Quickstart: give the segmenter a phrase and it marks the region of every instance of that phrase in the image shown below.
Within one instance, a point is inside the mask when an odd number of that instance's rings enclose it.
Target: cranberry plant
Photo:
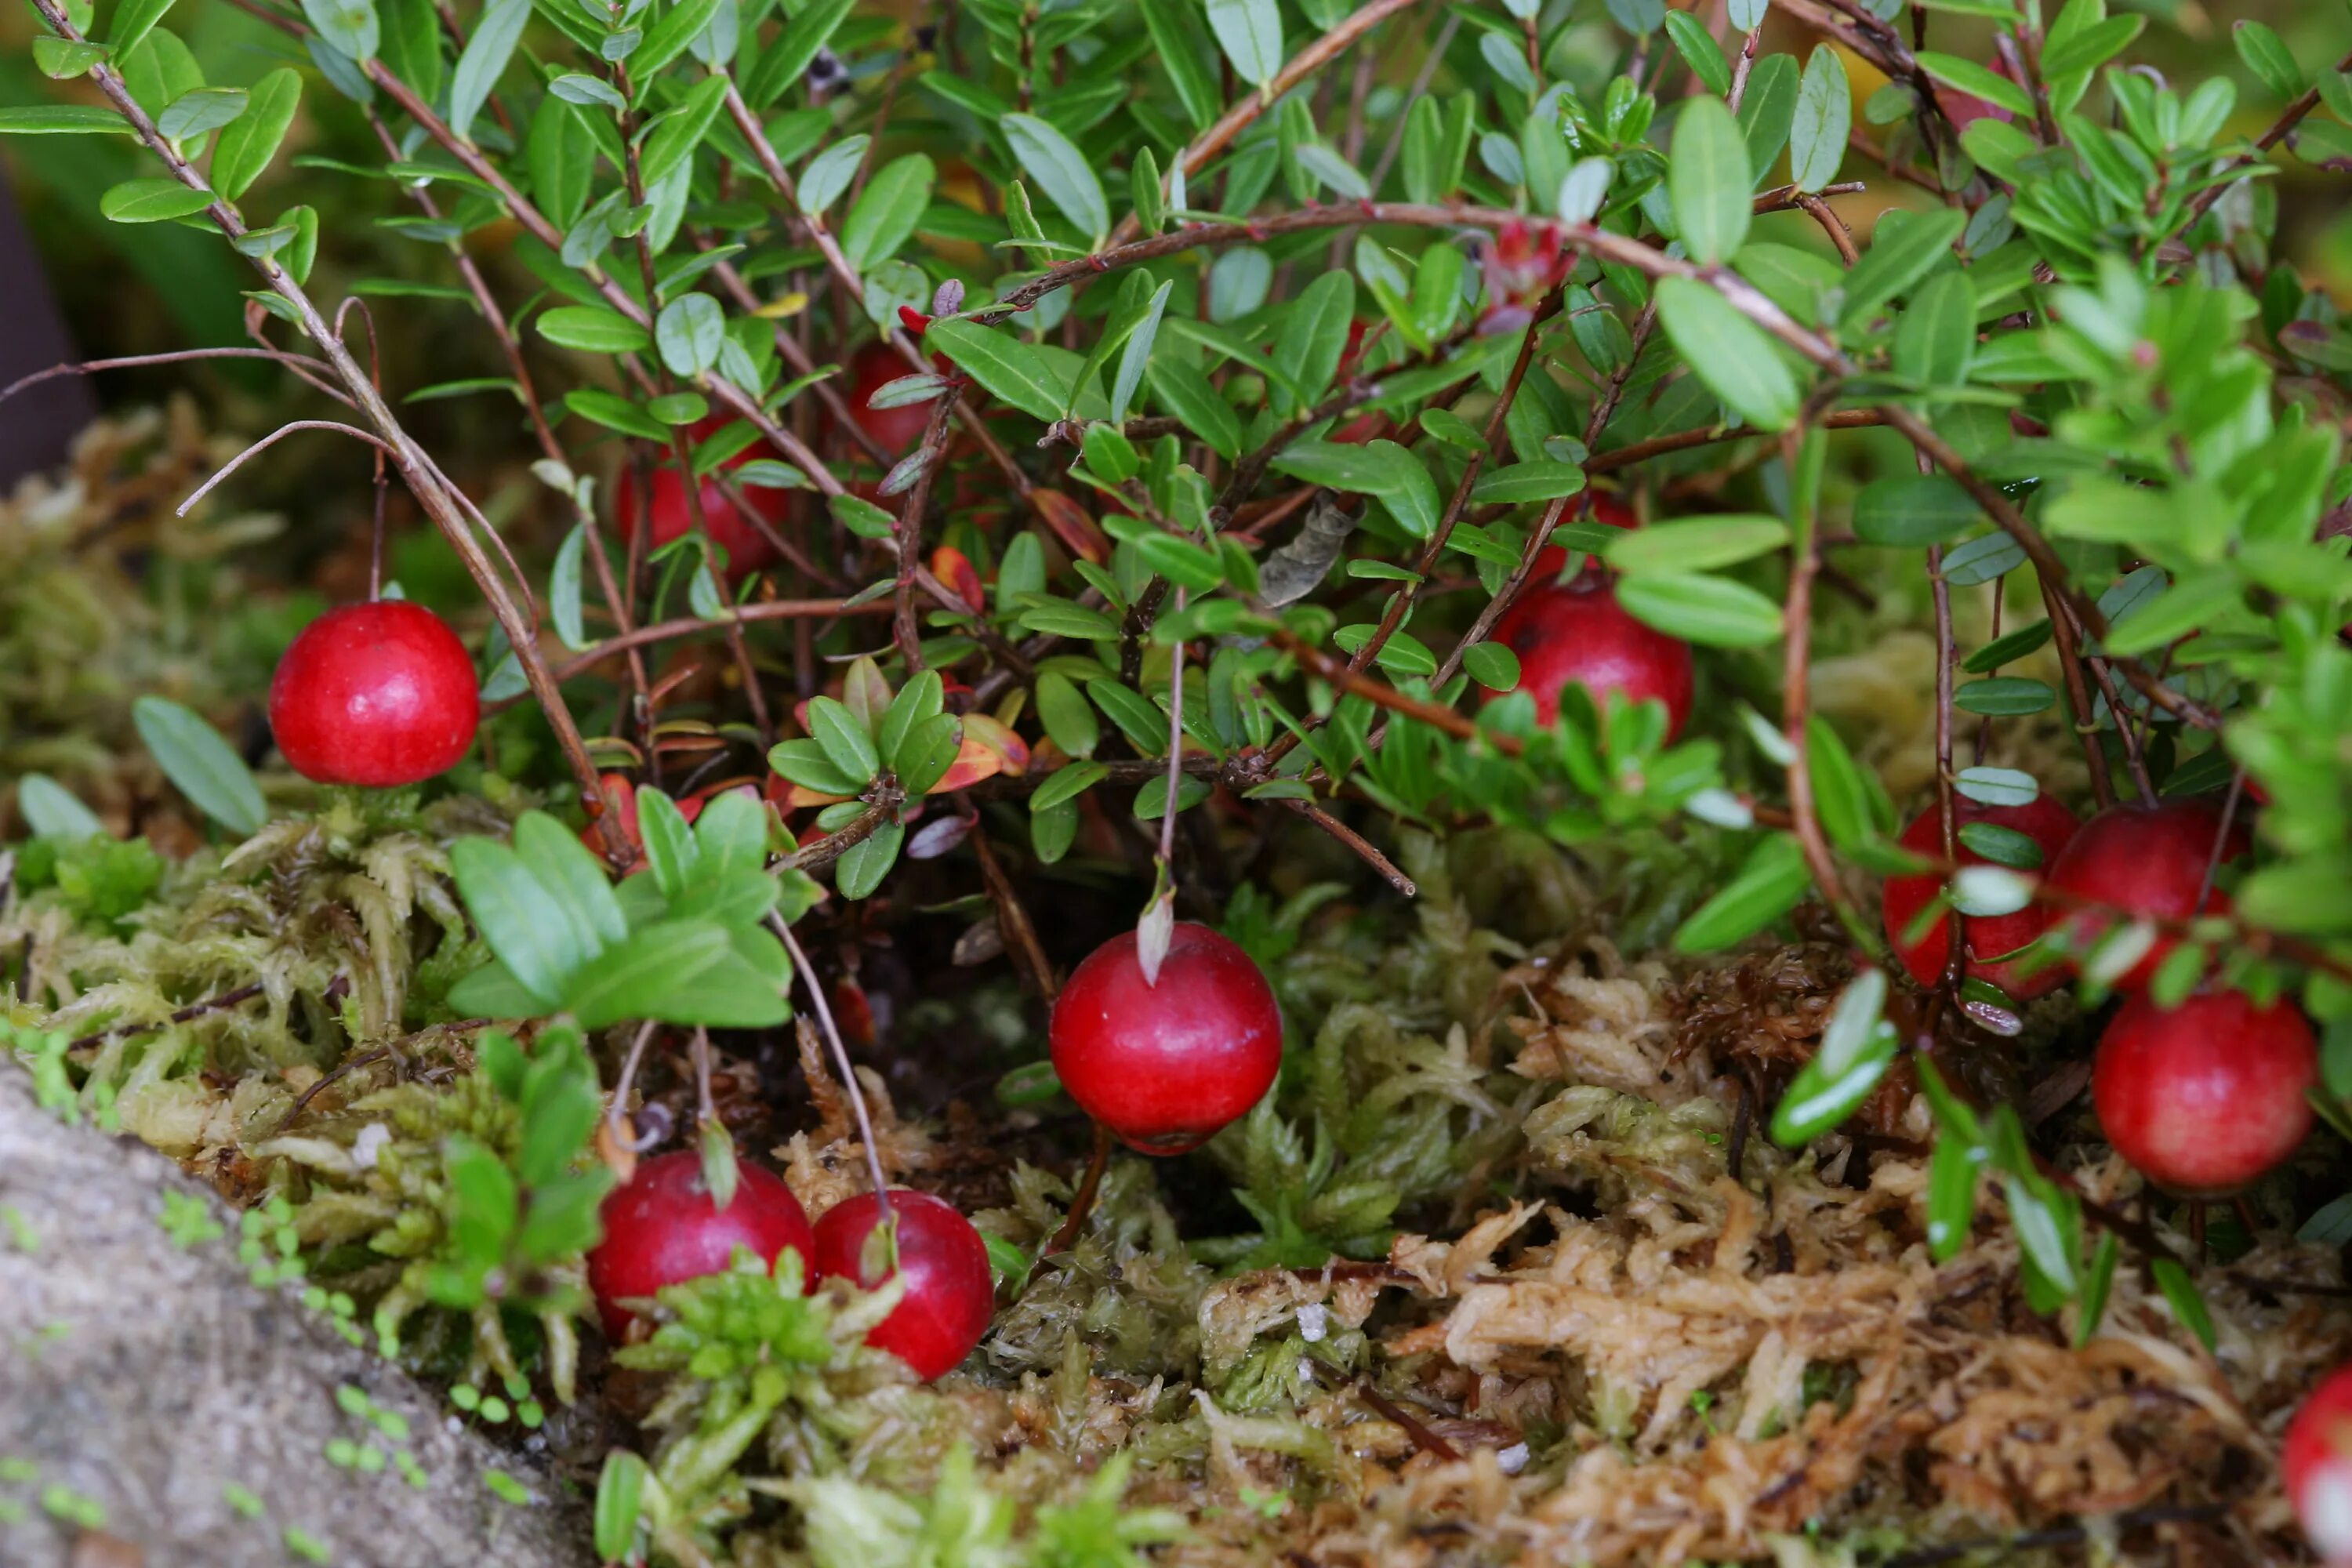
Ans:
[[[2085,1332],[2122,1241],[2186,1279],[2163,1243],[2038,1163],[2014,1106],[1984,1103],[1933,1063],[1964,1037],[2016,1036],[2053,973],[2178,1004],[2200,984],[2293,999],[2322,1026],[2327,1094],[2352,1087],[2352,831],[2342,753],[2352,722],[2340,421],[2352,347],[2334,304],[2278,257],[2280,156],[2330,173],[2352,162],[2352,58],[2315,69],[2259,22],[2234,30],[2246,77],[2173,83],[2133,63],[2145,18],[2084,0],[1740,0],[1684,12],[1653,0],[1457,8],[1276,0],[951,6],[911,25],[842,0],[499,0],[446,11],[425,0],[231,0],[271,28],[286,58],[241,86],[205,82],[163,0],[34,0],[56,100],[0,110],[0,132],[131,134],[154,170],[98,197],[111,219],[207,226],[250,263],[256,344],[318,391],[321,425],[370,448],[467,566],[498,628],[476,651],[489,705],[532,700],[593,845],[544,812],[456,850],[455,876],[492,961],[450,998],[492,1015],[754,1028],[785,1021],[793,921],[822,890],[885,921],[910,861],[950,856],[1034,990],[1056,989],[1006,860],[1127,859],[1144,986],[1171,961],[1190,824],[1311,822],[1404,894],[1396,833],[1499,824],[1591,851],[1640,833],[1737,863],[1675,932],[1685,954],[1733,948],[1819,901],[1868,961],[1768,1122],[1800,1145],[1914,1081],[1935,1110],[1934,1246],[1959,1246],[1987,1173],[2000,1184],[2040,1306],[2079,1302]],[[350,309],[312,296],[335,247],[305,189],[338,177],[450,300],[369,305],[386,327],[412,309],[471,312],[506,372],[425,391],[477,399],[551,492],[562,542],[528,571],[362,363]],[[1857,640],[1856,577],[1925,608],[1937,643],[1933,795],[1918,829],[1814,700],[1816,637]],[[2200,800],[2183,898],[2061,875],[2058,840],[2003,821],[2063,786],[2097,815]],[[719,720],[668,718],[656,653],[702,647],[727,693]],[[2054,720],[2081,752],[2035,772],[1985,760],[2004,741]],[[364,129],[365,160],[289,156],[303,114]],[[1883,930],[1855,889],[1879,877],[1913,883]],[[605,771],[642,779],[634,825],[606,806]],[[1295,1258],[1296,1217],[1266,1211],[1263,1255]],[[1377,1194],[1329,1220],[1351,1238],[1386,1221]],[[691,827],[673,800],[721,783]]]

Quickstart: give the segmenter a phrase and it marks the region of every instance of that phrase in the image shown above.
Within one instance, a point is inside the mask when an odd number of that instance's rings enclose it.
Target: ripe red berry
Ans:
[[[2221,805],[2207,796],[2165,801],[2157,805],[2117,805],[2088,820],[2048,868],[2046,881],[2051,889],[2137,914],[2173,920],[2228,912],[2231,900],[2216,888],[2199,902],[2221,825]],[[2062,915],[2070,947],[2078,955],[2122,918],[2094,908]],[[2160,935],[2146,954],[2116,984],[2126,991],[2146,987],[2176,941]],[[2242,822],[2237,822],[2221,858],[2223,863],[2245,852],[2251,841]]]
[[[634,472],[625,475],[615,496],[616,521],[624,539],[635,535],[642,514],[649,519],[648,548],[656,549],[691,531],[694,520],[684,477],[675,465],[666,463],[651,471],[648,505],[641,495]],[[775,550],[757,526],[745,517],[711,475],[700,481],[699,499],[706,531],[712,542],[727,552],[729,575],[737,577],[775,560]],[[740,485],[739,490],[763,521],[772,524],[782,521],[789,505],[785,491]],[[689,443],[698,443],[730,422],[726,416],[711,416],[688,427]],[[768,455],[762,444],[755,442],[721,465],[730,470]]]
[[[862,347],[853,357],[848,367],[848,384],[843,395],[856,423],[885,449],[896,455],[904,453],[922,437],[931,416],[932,404],[926,402],[879,409],[869,406],[870,397],[887,384],[917,372],[890,345],[876,342]]]
[[[2095,1050],[2092,1088],[2095,1108],[2108,1141],[2131,1164],[2160,1186],[2185,1196],[2225,1196],[2261,1176],[2294,1152],[2314,1120],[2305,1096],[2317,1076],[2316,1045],[2310,1027],[2291,1004],[2280,1001],[2263,1008],[2234,990],[2191,994],[2178,1008],[2159,1009],[2145,993],[2127,999],[2106,1027]]]
[[[969,1220],[950,1205],[929,1194],[896,1188],[889,1194],[889,1209],[896,1222],[898,1271],[905,1287],[901,1301],[866,1336],[866,1344],[898,1356],[922,1381],[935,1379],[961,1363],[985,1333],[993,1314],[994,1289],[984,1243]],[[870,1290],[891,1278],[887,1267],[866,1268],[866,1247],[881,1216],[876,1196],[869,1192],[845,1200],[825,1212],[815,1226],[815,1268],[818,1278],[843,1278]]]
[[[433,612],[405,601],[385,600],[340,606],[316,618],[292,641],[276,669],[269,695],[269,719],[278,747],[294,771],[318,783],[388,787],[422,782],[452,767],[472,743],[480,712],[472,662],[454,631]]]
[[[2352,1365],[2332,1372],[2297,1410],[2285,1433],[2281,1465],[2284,1488],[2312,1548],[2329,1568],[2352,1568]]]
[[[1599,583],[1580,580],[1570,584],[1539,587],[1525,594],[1495,626],[1494,639],[1510,647],[1520,662],[1519,689],[1534,695],[1538,721],[1549,725],[1557,718],[1560,691],[1571,682],[1586,686],[1598,705],[1604,693],[1615,693],[1623,700],[1662,700],[1668,712],[1667,738],[1678,734],[1689,713],[1693,698],[1693,663],[1689,646],[1635,620],[1620,606],[1613,593]]]
[[[652,1297],[664,1287],[725,1270],[738,1247],[749,1248],[771,1265],[788,1248],[800,1254],[804,1280],[815,1250],[810,1224],[797,1198],[777,1176],[748,1163],[739,1166],[736,1195],[725,1210],[718,1210],[703,1180],[700,1156],[692,1151],[677,1151],[641,1163],[631,1180],[607,1195],[601,1209],[604,1237],[587,1257],[588,1277],[608,1336],[619,1340],[634,1316],[623,1300]]]
[[[2000,962],[2001,955],[2015,952],[2038,938],[2051,921],[2052,911],[2038,902],[2008,915],[1968,917],[1963,925],[1967,975],[1990,982],[2021,1002],[2047,994],[2064,981],[2063,966],[2048,963],[2032,970],[2021,961]],[[1923,987],[1937,984],[1948,956],[1949,921],[1938,916],[1917,939],[1905,947],[1904,938],[1938,893],[1946,879],[1937,874],[1890,877],[1882,896],[1885,928],[1909,975]],[[2075,833],[2078,824],[2072,812],[2045,793],[2023,806],[1990,806],[1961,797],[1955,800],[1956,825],[1985,823],[2023,833],[2040,848],[2046,868]],[[1939,857],[1942,851],[1940,814],[1933,805],[1911,823],[1898,841],[1906,849]],[[1962,844],[1957,857],[1962,866],[1989,863]]]
[[[1049,1029],[1051,1057],[1061,1083],[1081,1108],[1130,1146],[1148,1154],[1175,1154],[1192,1149],[1252,1108],[1272,1085],[1279,1070],[1282,1038],[1281,1015],[1270,986],[1248,954],[1223,935],[1197,923],[1177,922],[1155,984],[1146,984],[1132,930],[1106,942],[1077,966],[1054,1006]]]

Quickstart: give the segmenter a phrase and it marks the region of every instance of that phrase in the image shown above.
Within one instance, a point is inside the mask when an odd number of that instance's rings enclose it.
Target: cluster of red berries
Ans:
[[[1155,983],[1145,980],[1133,931],[1109,941],[1080,964],[1055,1005],[1050,1030],[1053,1062],[1074,1100],[1118,1136],[1146,1153],[1184,1152],[1248,1110],[1272,1085],[1280,1066],[1281,1014],[1265,977],[1239,946],[1199,924],[1177,923]],[[698,1154],[679,1151],[645,1162],[603,1205],[604,1238],[588,1257],[589,1279],[608,1335],[626,1335],[639,1302],[666,1287],[724,1269],[740,1247],[772,1264],[787,1249],[799,1254],[804,1279],[842,1278],[870,1290],[893,1276],[867,1241],[883,1216],[872,1193],[840,1202],[812,1226],[793,1192],[766,1170],[742,1166],[732,1201],[722,1210],[711,1199]],[[902,1189],[888,1194],[903,1296],[866,1342],[898,1356],[919,1378],[935,1378],[962,1362],[987,1331],[995,1295],[985,1245],[967,1218],[939,1197]]]
[[[588,1277],[607,1333],[616,1341],[625,1337],[636,1315],[627,1302],[649,1299],[664,1288],[727,1269],[738,1248],[747,1249],[772,1267],[785,1251],[797,1253],[803,1280],[844,1278],[868,1290],[885,1282],[891,1271],[867,1256],[867,1239],[880,1220],[880,1205],[871,1193],[837,1203],[813,1227],[797,1198],[777,1176],[755,1166],[741,1166],[734,1196],[723,1210],[712,1201],[698,1154],[681,1150],[646,1162],[602,1205],[604,1238],[588,1256]],[[985,1245],[971,1223],[951,1205],[928,1194],[900,1189],[888,1194],[889,1214],[896,1223],[897,1272],[906,1286],[899,1303],[866,1337],[867,1344],[897,1355],[921,1379],[937,1378],[962,1361],[979,1342],[992,1315],[993,1286]]]
[[[2170,1008],[2158,1006],[2146,992],[2178,941],[2161,933],[2113,984],[2126,998],[2102,1033],[2094,1058],[2093,1099],[2108,1142],[2137,1169],[2163,1188],[2185,1196],[2225,1196],[2258,1178],[2292,1154],[2312,1123],[2305,1092],[2316,1080],[2316,1045],[2309,1026],[2289,1003],[2257,1005],[2243,994],[2218,986],[2204,987]],[[2042,853],[2044,898],[2010,915],[1969,917],[1960,921],[1965,976],[1990,982],[2021,1001],[2044,994],[2074,973],[2075,962],[2031,950],[2055,928],[2068,954],[2084,955],[2117,926],[2137,917],[2172,921],[2227,912],[2229,899],[2210,884],[2212,869],[2247,852],[2250,836],[2236,824],[2224,839],[2220,807],[2208,796],[2115,805],[2080,825],[2063,805],[2042,796],[2021,807],[1956,802],[1957,826],[1982,822],[2022,834]],[[1948,961],[1949,921],[1938,919],[1914,931],[1942,884],[1940,875],[1891,878],[1884,891],[1885,925],[1907,972],[1922,985],[1935,985]],[[1941,820],[1932,807],[1906,828],[1902,846],[1927,856],[1941,852]],[[1987,863],[1963,845],[1957,858],[1963,866]]]

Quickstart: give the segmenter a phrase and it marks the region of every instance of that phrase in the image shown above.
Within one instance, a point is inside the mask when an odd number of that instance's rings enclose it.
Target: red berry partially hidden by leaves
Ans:
[[[1524,595],[1494,627],[1494,639],[1510,647],[1520,662],[1519,689],[1532,693],[1540,722],[1555,721],[1561,690],[1570,683],[1584,685],[1599,706],[1605,692],[1630,702],[1658,699],[1667,709],[1669,740],[1680,731],[1692,706],[1694,681],[1692,655],[1687,645],[1641,623],[1624,611],[1607,586],[1582,581],[1567,585],[1542,587]]]
[[[2033,942],[2047,927],[2053,915],[2045,906],[2036,902],[2009,915],[1968,917],[1963,925],[1967,975],[1996,984],[2014,999],[2028,1000],[2047,994],[2064,981],[2063,965],[2045,963],[2029,973],[2023,961],[2000,961]],[[1917,939],[1906,947],[1905,937],[1938,893],[1946,879],[1937,875],[1890,877],[1883,891],[1884,927],[1910,976],[1923,987],[1932,987],[1942,974],[1948,954],[1949,921],[1940,914]],[[2045,793],[2023,806],[1990,806],[1961,797],[1955,800],[1956,824],[1983,823],[2021,833],[2040,848],[2046,868],[2075,833],[2078,825],[2074,814]],[[1939,857],[1942,851],[1940,815],[1932,805],[1906,827],[1899,841],[1906,849]],[[1962,866],[1990,863],[1962,843],[1957,858]]]
[[[2048,868],[2047,886],[2078,899],[2091,899],[2132,914],[2175,920],[2227,913],[2231,900],[2216,888],[2199,902],[2221,825],[2221,805],[2208,797],[2166,800],[2154,807],[2118,804],[2086,822]],[[2061,915],[2071,948],[2078,956],[2123,917],[2095,909]],[[2160,935],[2146,954],[2116,983],[2120,990],[2144,989],[2177,942]],[[2251,841],[2243,822],[2236,822],[2219,859],[2224,864],[2246,851]]]
[[[643,835],[639,822],[635,785],[626,774],[610,771],[600,776],[600,787],[608,814],[614,815],[629,845],[636,851],[624,873],[645,865]],[[581,832],[582,843],[601,857],[606,848],[602,825],[603,817],[590,822]],[[698,795],[674,802],[682,820],[689,826],[695,822],[706,803],[706,796]]]
[[[294,639],[277,667],[269,695],[270,729],[287,763],[304,777],[324,784],[389,787],[422,782],[450,768],[472,745],[480,707],[471,659],[455,633],[434,612],[404,601],[386,600],[341,606],[319,616]]]
[[[1590,515],[1581,521],[1630,532],[1640,526],[1639,518],[1631,506],[1617,493],[1601,491],[1595,492]],[[1539,552],[1530,583],[1538,587],[1551,584],[1568,566],[1570,552],[1564,545],[1548,544]],[[1606,569],[1596,560],[1588,556],[1580,570],[1579,577],[1599,574]]]
[[[1279,1070],[1282,1038],[1281,1015],[1270,986],[1246,952],[1222,935],[1196,922],[1177,922],[1154,985],[1144,979],[1134,931],[1113,937],[1079,964],[1054,1006],[1049,1031],[1052,1061],[1061,1083],[1081,1108],[1131,1147],[1149,1154],[1175,1154],[1192,1149],[1252,1108],[1272,1085]]]
[[[692,1151],[677,1151],[640,1163],[631,1181],[607,1195],[601,1209],[604,1238],[587,1256],[588,1276],[607,1335],[618,1341],[634,1316],[623,1300],[652,1297],[662,1288],[725,1270],[737,1247],[746,1247],[772,1266],[787,1248],[799,1254],[804,1280],[815,1249],[811,1226],[797,1198],[776,1175],[749,1163],[739,1164],[737,1191],[727,1209],[718,1210],[703,1180],[701,1158]]]
[[[2282,1455],[2284,1487],[2313,1549],[2329,1568],[2352,1568],[2352,1365],[2332,1372],[2297,1411],[2286,1430]]]
[[[848,383],[842,395],[856,423],[884,449],[900,456],[921,437],[932,415],[932,403],[921,402],[878,409],[868,405],[873,395],[889,383],[917,373],[899,353],[885,343],[867,343],[854,355],[848,368]]]
[[[684,476],[673,463],[654,468],[649,484],[650,504],[643,499],[634,471],[625,474],[615,494],[615,517],[623,538],[635,535],[642,515],[649,519],[648,548],[657,549],[689,531],[694,521]],[[739,510],[712,475],[700,481],[699,498],[705,528],[710,541],[727,552],[729,575],[737,577],[775,560],[775,550],[757,526]],[[782,521],[789,504],[784,491],[740,485],[738,489],[763,521],[773,524]],[[690,447],[729,424],[726,416],[712,416],[688,427]],[[772,453],[756,441],[721,465],[731,470]]]
[[[2292,1154],[2314,1120],[2305,1093],[2317,1080],[2317,1051],[2312,1030],[2292,1005],[2282,1001],[2263,1008],[2239,992],[2221,991],[2190,995],[2178,1008],[2160,1009],[2145,994],[2128,998],[2102,1034],[2094,1059],[2093,1100],[2107,1140],[2133,1166],[2160,1186],[2184,1196],[2226,1196],[2255,1180]]]
[[[866,1344],[898,1356],[923,1381],[937,1378],[961,1363],[979,1342],[992,1319],[994,1290],[985,1244],[967,1218],[951,1205],[929,1194],[894,1188],[888,1205],[896,1224],[899,1278],[904,1279],[904,1295],[897,1307],[866,1336]],[[891,1278],[882,1238],[875,1234],[881,1215],[875,1195],[869,1192],[845,1200],[824,1213],[815,1226],[815,1268],[818,1278],[842,1278],[870,1290]]]

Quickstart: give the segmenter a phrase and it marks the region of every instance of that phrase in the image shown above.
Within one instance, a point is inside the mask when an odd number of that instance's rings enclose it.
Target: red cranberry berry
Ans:
[[[700,1156],[692,1151],[677,1151],[641,1163],[630,1181],[606,1196],[600,1212],[604,1237],[587,1257],[588,1277],[608,1336],[622,1339],[634,1315],[622,1301],[653,1297],[661,1288],[726,1270],[737,1247],[747,1247],[772,1266],[787,1248],[800,1254],[804,1279],[815,1249],[810,1225],[797,1198],[777,1176],[748,1163],[739,1166],[736,1194],[724,1211],[716,1207],[703,1179]]]
[[[1622,497],[1613,492],[1595,491],[1590,514],[1581,521],[1630,532],[1640,526],[1638,516]],[[1538,587],[1552,584],[1568,566],[1570,552],[1563,545],[1547,544],[1539,552],[1529,583]],[[1606,569],[1597,561],[1588,556],[1580,568],[1579,577],[1598,574]]]
[[[634,472],[625,475],[615,496],[616,520],[624,538],[634,536],[643,515],[650,519],[648,547],[656,549],[690,531],[694,520],[684,477],[676,466],[666,463],[651,471],[648,505],[641,496]],[[715,475],[702,479],[698,497],[707,536],[728,554],[728,573],[736,577],[766,564],[775,558],[775,551],[763,533],[730,500]],[[737,489],[761,520],[773,525],[783,518],[789,504],[784,491],[740,485]],[[698,443],[730,423],[728,416],[711,416],[688,427],[689,444]],[[721,465],[730,470],[767,455],[762,444],[755,442]]]
[[[277,667],[269,695],[269,719],[278,747],[294,771],[318,783],[388,788],[424,781],[450,768],[472,744],[480,712],[472,661],[453,630],[430,610],[404,601],[385,600],[341,606],[319,616],[294,639]]]
[[[1493,637],[1511,648],[1520,662],[1519,689],[1534,695],[1538,720],[1547,725],[1556,721],[1561,689],[1572,683],[1584,685],[1598,704],[1604,693],[1615,693],[1624,701],[1659,699],[1668,710],[1667,738],[1680,733],[1693,701],[1693,662],[1689,646],[1636,620],[1622,609],[1612,592],[1597,583],[1581,581],[1567,585],[1539,587],[1525,594],[1496,625]]]
[[[1265,978],[1241,947],[1203,925],[1178,921],[1154,984],[1145,981],[1132,930],[1106,942],[1077,966],[1054,1006],[1049,1030],[1052,1062],[1062,1084],[1082,1109],[1130,1146],[1148,1154],[1175,1154],[1192,1149],[1251,1109],[1271,1087],[1279,1070],[1282,1041],[1280,1011]]]
[[[2159,1008],[2145,993],[2128,998],[2107,1026],[2095,1050],[2092,1088],[2095,1105],[2109,1142],[2135,1167],[2161,1187],[2185,1196],[2227,1196],[2287,1159],[2308,1131],[2314,1116],[2305,1096],[2317,1079],[2316,1044],[2310,1027],[2291,1004],[2280,1001],[2263,1008],[2234,990],[2193,994],[2174,1009]]]
[[[922,1381],[935,1379],[961,1363],[985,1333],[993,1314],[994,1289],[985,1245],[969,1220],[950,1205],[929,1194],[896,1188],[889,1194],[889,1208],[896,1224],[898,1271],[905,1291],[898,1306],[866,1335],[866,1344],[898,1356]],[[864,1252],[881,1217],[875,1194],[866,1193],[845,1200],[825,1212],[815,1226],[815,1268],[818,1278],[842,1278],[869,1290],[892,1277],[877,1257],[870,1271]]]
[[[2352,1365],[2332,1372],[2297,1410],[2286,1431],[2281,1457],[2284,1489],[2312,1548],[2329,1568],[2352,1568]]]
[[[884,449],[897,455],[911,447],[923,436],[932,414],[932,404],[925,402],[877,409],[869,405],[873,395],[892,382],[916,373],[900,354],[886,343],[875,342],[861,348],[851,359],[844,398],[856,423]]]
[[[2199,901],[2221,824],[2221,805],[2208,796],[2165,801],[2156,805],[2117,805],[2088,820],[2048,867],[2046,885],[2078,900],[2094,900],[2130,914],[2176,920],[2228,912],[2231,900],[2216,888]],[[2060,910],[2070,947],[2078,956],[2123,917],[2093,908],[2067,913]],[[2116,984],[2121,990],[2143,989],[2177,942],[2160,935],[2144,956]],[[2223,863],[2245,852],[2251,840],[2242,822],[2235,822],[2221,858]]]
[[[2022,960],[2001,961],[2036,940],[2051,922],[2052,911],[2038,902],[2008,915],[1968,917],[1963,923],[1967,975],[1990,982],[2021,1002],[2044,994],[2064,982],[2063,966],[2051,963],[2030,968]],[[1949,921],[1939,916],[1907,947],[1904,940],[1947,880],[1938,874],[1890,877],[1883,891],[1884,927],[1910,976],[1922,987],[1933,987],[1943,973],[1948,954]],[[2022,806],[1991,806],[1961,797],[1955,800],[1956,825],[1985,823],[2022,833],[2040,848],[2045,868],[2074,836],[2078,825],[2074,814],[2046,793]],[[1933,805],[1911,823],[1900,837],[1901,847],[1922,854],[1941,857],[1941,815]],[[1989,863],[1961,844],[1957,859],[1964,867]]]

